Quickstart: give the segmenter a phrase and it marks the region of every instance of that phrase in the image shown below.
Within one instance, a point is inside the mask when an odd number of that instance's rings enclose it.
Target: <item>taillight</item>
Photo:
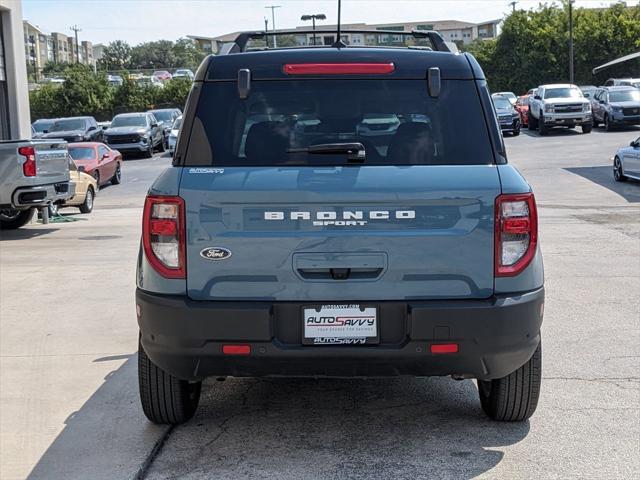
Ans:
[[[184,202],[182,198],[175,196],[148,196],[145,201],[143,217],[143,246],[148,261],[159,274],[167,278],[185,278],[185,233]]]
[[[495,204],[495,275],[499,277],[504,276],[513,276],[519,274],[528,266],[535,254],[537,243],[537,211],[533,192],[524,194],[509,194],[497,196]]]
[[[22,166],[24,176],[28,177],[32,177],[36,176],[36,166],[35,149],[32,145],[27,147],[18,147],[18,154],[25,157],[25,160]]]
[[[285,64],[283,68],[283,72],[289,75],[338,75],[361,74],[386,74],[393,73],[396,66],[392,63],[305,63],[303,64]]]

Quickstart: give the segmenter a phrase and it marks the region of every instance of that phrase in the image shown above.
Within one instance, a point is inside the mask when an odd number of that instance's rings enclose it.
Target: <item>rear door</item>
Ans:
[[[179,188],[185,202],[187,234],[187,293],[194,300],[384,300],[458,298],[488,298],[493,292],[494,199],[500,194],[500,182],[475,84],[472,80],[444,80],[439,98],[428,97],[425,80],[313,80],[254,81],[250,97],[241,99],[235,82],[204,83]],[[302,151],[312,145],[332,145],[352,142],[362,143],[367,155],[363,162],[350,160],[346,154],[312,154]],[[398,125],[380,130],[363,127],[364,118],[393,116],[399,119]]]

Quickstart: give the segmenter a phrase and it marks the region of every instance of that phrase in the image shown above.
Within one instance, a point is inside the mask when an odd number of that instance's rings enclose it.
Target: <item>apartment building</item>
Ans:
[[[68,36],[62,33],[54,32],[49,34],[37,26],[28,21],[23,21],[25,58],[28,68],[29,75],[32,80],[38,81],[42,79],[42,71],[47,62],[62,63],[81,63],[89,65],[94,65],[94,59],[93,44],[88,41],[81,41],[76,50],[75,36]]]
[[[502,20],[493,20],[480,23],[465,22],[456,20],[442,20],[438,21],[426,21],[380,24],[355,23],[342,25],[343,30],[387,30],[405,32],[416,30],[434,30],[439,32],[446,41],[457,42],[467,44],[477,39],[486,39],[495,38],[499,32],[499,26]],[[344,42],[351,45],[362,45],[366,46],[379,45],[399,46],[404,44],[407,40],[405,36],[399,35],[373,35],[353,34],[346,32],[341,36]],[[317,44],[324,45],[332,45],[335,41],[335,35],[336,25],[316,25],[315,41],[313,34],[294,34],[295,44],[301,46]],[[188,36],[200,46],[205,45],[213,53],[217,53],[221,45],[234,39],[241,32],[236,32],[214,37],[206,37]],[[310,25],[306,25],[295,27],[295,30],[311,30]]]

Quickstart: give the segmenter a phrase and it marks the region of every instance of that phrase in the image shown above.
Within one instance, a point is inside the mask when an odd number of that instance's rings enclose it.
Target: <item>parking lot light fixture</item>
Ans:
[[[316,20],[326,20],[326,15],[324,14],[314,14],[312,15],[303,15],[301,18],[302,21],[307,21],[312,20],[313,39],[312,41],[313,45],[316,45],[316,33],[315,35],[316,27]]]

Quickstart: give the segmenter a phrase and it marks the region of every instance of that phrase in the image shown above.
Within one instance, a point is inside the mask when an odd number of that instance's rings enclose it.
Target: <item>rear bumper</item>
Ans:
[[[62,182],[53,184],[24,187],[17,188],[13,193],[12,198],[12,203],[15,208],[21,208],[36,207],[65,200],[73,196],[75,192],[75,184],[71,182]]]
[[[539,343],[544,300],[543,288],[530,292],[481,300],[422,301],[408,302],[375,302],[379,311],[380,344],[371,346],[303,346],[301,342],[302,332],[302,307],[314,302],[196,302],[183,297],[151,294],[137,289],[136,300],[143,348],[152,361],[166,371],[179,378],[196,380],[211,376],[393,376],[402,375],[423,376],[460,375],[472,378],[489,379],[502,377],[516,370],[530,358]],[[245,356],[231,356],[222,354],[222,345],[249,344],[252,352]],[[458,343],[459,352],[451,354],[431,354],[430,345],[439,343]]]

